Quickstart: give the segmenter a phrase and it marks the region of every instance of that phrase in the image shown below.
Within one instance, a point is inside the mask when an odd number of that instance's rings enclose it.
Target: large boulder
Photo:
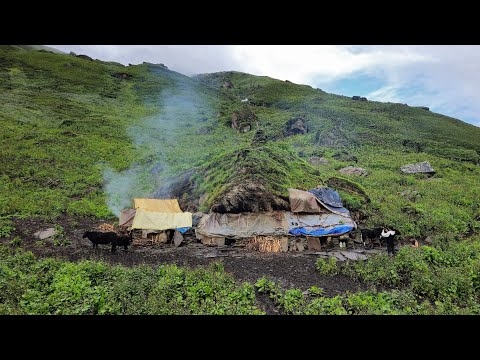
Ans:
[[[253,111],[248,106],[244,106],[241,110],[233,112],[231,120],[231,124],[232,128],[240,132],[244,133],[249,131],[253,128],[253,124],[257,122],[257,117]]]
[[[117,78],[119,79],[126,80],[131,78],[132,76],[132,75],[127,73],[121,72],[115,72],[117,73],[113,73],[112,76]]]
[[[365,101],[367,101],[367,98],[366,97],[354,96],[353,95],[352,100]]]
[[[310,165],[311,164],[315,166],[323,165],[327,165],[328,164],[328,160],[323,157],[322,157],[313,156],[309,158]]]
[[[309,131],[308,126],[304,118],[300,117],[296,117],[291,119],[286,123],[284,130],[284,134],[285,136],[289,136],[301,134],[305,134]]]
[[[368,172],[364,169],[359,167],[347,166],[347,167],[340,169],[339,172],[345,175],[351,175],[364,176],[368,176]]]
[[[414,174],[418,173],[433,174],[436,172],[428,161],[425,161],[421,162],[412,164],[408,164],[401,167],[401,171],[406,174]]]
[[[41,231],[36,231],[38,232],[34,233],[34,237],[39,238],[37,239],[43,240],[48,239],[52,237],[56,234],[56,232],[55,228],[48,228],[48,229]]]
[[[174,198],[178,199],[178,202],[182,210],[194,213],[199,208],[199,199],[195,194],[196,184],[193,177],[196,170],[192,169],[176,176],[165,180],[160,187],[159,187],[153,192],[152,197],[157,199]]]
[[[223,84],[223,87],[227,89],[229,89],[233,88],[233,83],[228,79],[226,79]]]
[[[79,58],[90,61],[95,61],[92,58],[86,55],[81,54],[79,55],[74,55],[78,58]]]

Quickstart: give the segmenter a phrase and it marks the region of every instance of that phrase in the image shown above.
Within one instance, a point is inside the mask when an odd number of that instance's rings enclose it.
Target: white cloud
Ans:
[[[92,57],[106,61],[114,61],[119,62],[125,65],[132,64],[140,64],[143,62],[162,63],[171,69],[187,75],[206,72],[215,72],[225,70],[233,70],[231,56],[231,52],[228,46],[206,45],[115,45],[48,45],[68,53],[72,51],[78,54],[86,54]]]
[[[387,85],[377,90],[373,91],[367,95],[368,98],[376,101],[387,102],[400,102],[400,99],[397,93],[400,87],[392,85]]]
[[[317,46],[299,45],[282,45],[270,46],[253,45],[249,46],[233,46],[233,57],[243,70],[250,73],[269,76],[283,80],[288,80],[298,83],[313,84],[315,78],[323,83],[328,83],[360,71],[375,73],[378,67],[391,68],[399,67],[414,63],[422,62],[431,60],[429,56],[424,54],[420,55],[404,49],[403,50],[391,49],[387,51],[383,49],[378,49],[371,51],[364,47],[321,45]]]
[[[427,63],[415,63],[403,68],[387,70],[385,78],[387,82],[384,87],[370,93],[366,96],[379,101],[387,101],[408,103],[414,105],[427,105],[434,111],[458,118],[478,126],[480,125],[480,46],[411,46],[409,50],[420,55],[428,55],[432,60]]]

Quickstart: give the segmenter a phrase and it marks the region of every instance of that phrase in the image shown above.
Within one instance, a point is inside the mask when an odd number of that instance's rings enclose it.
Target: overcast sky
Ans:
[[[349,96],[360,95],[372,100],[406,103],[413,106],[428,106],[433,111],[454,117],[480,127],[480,46],[420,46],[376,45],[372,46],[296,45],[227,45],[48,45],[66,52],[72,51],[78,54],[86,54],[94,58],[109,61],[115,61],[125,64],[138,64],[143,62],[162,63],[171,69],[187,75],[200,73],[233,70],[261,75],[308,85],[333,93]]]

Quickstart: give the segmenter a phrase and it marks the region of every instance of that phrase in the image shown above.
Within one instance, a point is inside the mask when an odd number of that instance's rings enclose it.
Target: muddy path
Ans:
[[[77,261],[85,259],[94,260],[100,260],[113,264],[121,264],[127,266],[133,266],[143,264],[154,266],[162,264],[175,264],[192,268],[199,266],[204,266],[214,261],[222,261],[226,271],[232,274],[238,282],[247,281],[254,283],[260,278],[265,276],[275,281],[285,288],[298,288],[304,290],[314,285],[324,289],[326,296],[334,296],[348,291],[352,292],[368,289],[365,285],[356,280],[342,275],[330,276],[320,276],[316,270],[315,265],[319,253],[311,251],[279,253],[261,253],[247,250],[237,246],[208,247],[200,243],[193,242],[176,248],[172,245],[164,245],[155,248],[130,246],[129,251],[119,250],[115,253],[111,253],[109,245],[100,245],[98,249],[93,249],[88,239],[81,239],[84,231],[93,229],[106,221],[90,219],[67,217],[63,217],[53,222],[36,219],[15,220],[16,231],[10,238],[18,235],[22,240],[21,247],[32,252],[40,257],[54,257],[72,261]],[[60,224],[64,229],[66,237],[70,240],[70,244],[66,246],[55,246],[51,240],[38,240],[33,234],[38,231],[46,229]],[[331,252],[339,250],[334,248]],[[3,238],[2,242],[8,241]]]

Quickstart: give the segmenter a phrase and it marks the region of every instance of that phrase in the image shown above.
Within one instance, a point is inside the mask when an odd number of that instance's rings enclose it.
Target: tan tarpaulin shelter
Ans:
[[[157,212],[162,213],[183,213],[178,203],[177,199],[152,199],[138,198],[134,200],[134,209],[141,209],[147,211]]]
[[[188,212],[172,213],[174,212],[169,213],[149,211],[139,208],[136,210],[136,214],[133,220],[132,229],[166,230],[171,229],[187,227],[192,227],[192,214]]]
[[[328,230],[340,226],[347,226],[356,227],[355,222],[349,217],[331,213],[305,214],[294,213],[285,211],[273,211],[269,212],[245,213],[234,214],[232,213],[211,213],[201,219],[196,230],[197,235],[209,237],[226,237],[235,239],[246,238],[258,235],[265,236],[285,236],[289,234],[289,230],[295,228],[313,228],[320,227]]]
[[[150,199],[138,198],[134,200],[134,209],[126,209],[121,212],[118,225],[135,229],[157,231],[172,229],[192,227],[192,214],[189,212],[183,212],[178,203],[177,199]]]
[[[211,237],[247,238],[256,235],[271,235],[275,236],[286,235],[289,229],[287,220],[282,211],[274,211],[270,212],[242,213],[237,214],[231,213],[211,213],[203,217],[199,223],[196,230],[196,234]]]
[[[288,189],[289,195],[289,200],[292,213],[315,213],[328,212],[323,208],[319,204],[315,196],[309,192],[291,188]]]
[[[349,217],[350,215],[349,211],[343,207],[336,207],[329,205],[321,200],[310,192],[296,189],[288,189],[289,193],[289,200],[292,213],[333,213]],[[326,188],[329,192],[329,194],[336,194],[333,190]]]

